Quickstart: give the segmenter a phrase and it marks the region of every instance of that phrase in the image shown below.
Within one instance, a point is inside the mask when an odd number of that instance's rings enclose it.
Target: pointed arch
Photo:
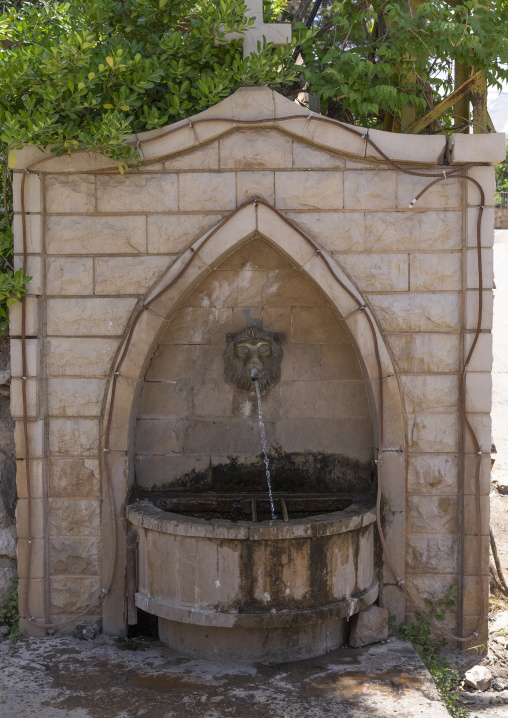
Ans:
[[[148,364],[172,316],[183,300],[220,262],[254,237],[260,236],[319,286],[339,315],[358,352],[371,393],[374,434],[379,434],[380,411],[383,411],[384,442],[385,451],[378,455],[378,466],[383,474],[383,494],[385,509],[387,545],[399,577],[404,575],[405,442],[403,409],[395,370],[390,355],[375,319],[361,293],[334,258],[293,223],[264,201],[254,200],[242,206],[188,247],[147,294],[141,306],[135,311],[120,351],[110,388],[103,421],[108,439],[107,447],[110,477],[115,495],[125,502],[125,463],[133,479],[132,446],[137,400]],[[387,569],[384,580],[389,584],[396,582]],[[383,384],[383,400],[380,406],[379,381]],[[111,407],[111,395],[115,403]]]

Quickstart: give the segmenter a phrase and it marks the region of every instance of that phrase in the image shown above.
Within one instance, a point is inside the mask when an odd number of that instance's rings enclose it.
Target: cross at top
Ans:
[[[254,25],[246,30],[244,34],[234,33],[229,33],[225,36],[230,40],[244,38],[243,51],[243,57],[246,58],[252,53],[257,52],[257,42],[263,42],[263,36],[267,41],[277,45],[283,45],[291,42],[292,38],[292,31],[290,23],[273,23],[267,24],[263,22],[263,0],[244,0],[247,7],[246,18],[254,17],[255,21]]]

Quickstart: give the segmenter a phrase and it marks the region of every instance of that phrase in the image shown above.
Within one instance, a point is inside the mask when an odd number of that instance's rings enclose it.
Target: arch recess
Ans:
[[[149,362],[172,315],[186,295],[196,286],[224,259],[253,237],[259,236],[272,245],[321,288],[339,314],[358,350],[373,399],[372,418],[375,433],[379,423],[379,380],[383,381],[384,404],[383,409],[384,443],[378,457],[378,472],[382,482],[383,513],[386,524],[386,540],[392,563],[400,576],[404,575],[405,437],[403,408],[394,366],[374,316],[358,289],[334,258],[268,204],[255,200],[238,209],[187,248],[146,295],[140,316],[133,330],[128,330],[118,354],[126,353],[117,378],[116,396],[112,414],[109,452],[110,474],[117,503],[124,503],[126,495],[125,462],[115,460],[115,455],[127,458],[132,450],[136,400]],[[369,311],[376,336],[383,378],[379,374],[372,331],[366,316]],[[385,586],[396,584],[390,570],[384,569]],[[390,607],[390,592],[385,592],[384,604]],[[400,613],[400,595],[397,590],[397,613]],[[108,416],[110,395],[103,415]]]

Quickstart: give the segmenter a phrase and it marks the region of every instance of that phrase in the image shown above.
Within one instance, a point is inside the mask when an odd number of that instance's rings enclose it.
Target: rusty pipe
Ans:
[[[126,535],[126,571],[127,593],[127,621],[128,625],[136,625],[138,621],[137,616],[137,609],[135,603],[135,595],[137,588],[137,548],[139,541],[138,531],[133,529]]]

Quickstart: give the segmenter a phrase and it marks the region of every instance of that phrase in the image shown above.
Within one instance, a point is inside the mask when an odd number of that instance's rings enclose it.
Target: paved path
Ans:
[[[218,663],[185,658],[159,643],[150,644],[147,651],[121,651],[110,637],[101,636],[95,641],[86,642],[71,638],[26,639],[15,644],[5,641],[0,644],[0,718],[351,718],[448,718],[448,713],[440,701],[429,675],[411,645],[395,639],[363,649],[341,649],[316,659],[280,665]]]

